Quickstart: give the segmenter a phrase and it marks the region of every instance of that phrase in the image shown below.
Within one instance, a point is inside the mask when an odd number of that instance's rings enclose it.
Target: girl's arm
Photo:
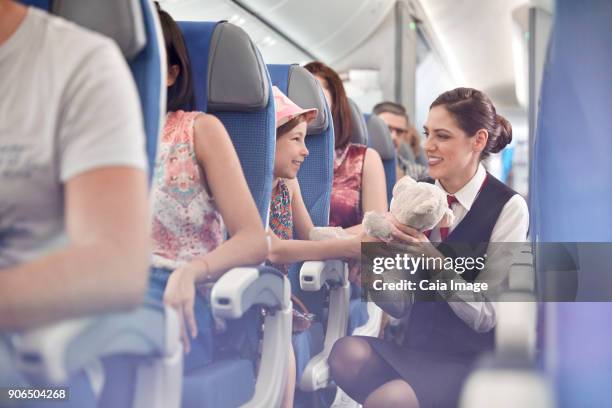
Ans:
[[[197,270],[196,281],[209,280],[217,280],[225,271],[237,266],[258,264],[264,261],[268,250],[264,230],[259,213],[254,202],[243,174],[239,160],[229,136],[221,122],[215,117],[211,115],[199,115],[194,124],[194,141],[197,160],[202,168],[218,209],[231,237],[205,256],[207,268],[201,266],[202,262],[196,259]]]
[[[291,199],[291,205],[294,228],[297,234],[297,239],[302,240],[309,240],[310,233],[314,226],[303,200],[298,180],[297,179],[285,180],[290,193]]]
[[[282,240],[276,236],[273,232],[269,232],[271,239],[271,249],[267,259],[274,263],[289,263],[310,260],[321,260],[343,258],[359,258],[361,241],[359,235],[351,239],[341,239],[321,241],[309,241],[308,238],[313,225],[302,198],[297,179],[287,180],[287,185],[291,195],[291,201],[293,221],[297,235],[296,240]]]
[[[359,259],[361,244],[361,237],[359,236],[349,239],[337,239],[322,241],[292,240],[283,240],[279,238],[271,231],[267,232],[271,238],[271,247],[268,256],[268,260],[274,263],[288,263],[312,260],[321,260],[345,258]]]

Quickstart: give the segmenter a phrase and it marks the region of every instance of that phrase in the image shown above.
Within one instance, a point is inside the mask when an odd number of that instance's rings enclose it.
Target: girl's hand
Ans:
[[[194,312],[195,294],[196,290],[195,279],[195,270],[187,264],[171,273],[164,294],[164,304],[172,307],[178,312],[181,325],[181,340],[186,355],[190,350],[190,343],[188,331],[192,338],[197,337],[197,326]]]

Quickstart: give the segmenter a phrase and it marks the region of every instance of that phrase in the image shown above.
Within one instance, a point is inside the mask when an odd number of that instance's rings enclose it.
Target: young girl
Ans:
[[[494,344],[494,330],[496,322],[495,304],[481,293],[452,293],[448,302],[418,302],[413,305],[403,345],[398,345],[375,338],[346,337],[335,343],[329,360],[332,377],[343,390],[366,407],[405,407],[456,406],[463,383],[477,357],[484,351],[492,351]],[[495,242],[517,243],[526,240],[529,217],[525,199],[486,172],[480,161],[492,153],[500,152],[512,139],[512,131],[509,122],[497,113],[489,98],[482,92],[469,88],[458,88],[441,94],[431,105],[425,128],[427,139],[424,147],[427,155],[431,180],[448,194],[448,203],[456,218],[450,228],[436,228],[427,235],[398,223],[394,236],[411,253],[440,258],[442,254],[430,244],[430,240],[468,244],[473,249],[475,244]],[[508,245],[479,245],[479,253],[471,252],[470,256],[486,256],[486,267],[460,276],[453,271],[424,271],[432,279],[476,282],[506,282],[514,253]],[[464,256],[458,244],[456,252],[448,257]]]
[[[308,241],[309,235],[314,226],[303,201],[296,177],[301,164],[307,157],[309,152],[305,144],[307,123],[316,117],[317,109],[302,109],[282,93],[277,87],[273,87],[275,100],[277,136],[274,169],[274,186],[270,211],[270,230],[271,246],[268,258],[278,269],[287,273],[287,264],[300,261],[335,259],[341,258],[358,259],[360,255],[361,243],[360,235],[346,240]],[[287,386],[283,406],[288,407],[292,406],[296,372],[294,352],[292,346],[289,351],[291,355]],[[294,312],[294,327],[306,325],[301,314]],[[293,230],[297,235],[294,240]],[[294,303],[299,301],[293,297]]]
[[[213,116],[198,112],[184,112],[179,107],[191,105],[193,96],[191,74],[187,50],[180,29],[169,14],[158,8],[168,57],[168,113],[162,139],[160,143],[153,184],[153,225],[152,292],[178,311],[182,325],[181,337],[187,357],[184,364],[186,371],[210,363],[212,356],[212,317],[208,298],[196,291],[196,285],[217,280],[225,271],[237,266],[259,264],[265,259],[267,248],[264,228],[242,172],[238,158],[228,135],[220,121]],[[223,242],[226,228],[231,238]]]
[[[316,116],[316,109],[305,110],[299,107],[281,92],[277,87],[272,87],[275,96],[277,136],[275,157],[272,201],[270,213],[270,226],[271,248],[267,259],[276,264],[286,264],[301,261],[335,259],[342,258],[359,259],[361,238],[356,235],[351,239],[340,239],[324,241],[308,241],[310,232],[314,227],[301,196],[299,184],[296,178],[301,164],[309,154],[305,142],[307,123]],[[293,238],[293,231],[297,232],[297,237]]]

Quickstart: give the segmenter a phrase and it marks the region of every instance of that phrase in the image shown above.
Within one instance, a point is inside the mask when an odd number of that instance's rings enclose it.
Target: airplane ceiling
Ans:
[[[372,0],[366,1],[344,0],[310,0],[306,1],[298,0],[242,0],[234,2],[256,10],[258,14],[277,27],[281,32],[290,33],[293,40],[308,50],[318,58],[331,64],[350,53],[378,27],[394,4],[396,0]]]
[[[512,11],[526,2],[525,0],[419,0],[439,44],[439,51],[457,84],[477,88],[483,90],[499,103],[506,105],[516,105],[514,67],[512,45]]]
[[[226,0],[161,0],[162,7],[179,20],[227,20],[244,28],[259,46],[266,61],[270,63],[295,62],[302,63],[317,58],[342,69],[350,62],[365,65],[353,68],[374,68],[385,63],[379,59],[381,55],[392,55],[393,45],[367,40],[385,30],[384,26],[393,24],[393,18],[389,18],[395,0]],[[551,9],[553,0],[404,0],[427,28],[426,33],[431,36],[431,46],[438,55],[457,84],[475,87],[488,93],[497,104],[515,108],[519,105],[516,97],[512,31],[512,10],[528,3]]]

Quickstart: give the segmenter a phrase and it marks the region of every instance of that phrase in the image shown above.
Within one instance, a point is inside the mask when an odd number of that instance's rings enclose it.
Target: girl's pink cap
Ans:
[[[277,87],[272,86],[275,102],[276,129],[293,119],[301,115],[305,115],[306,122],[309,122],[315,118],[318,111],[316,108],[304,109],[300,107],[291,100]]]

